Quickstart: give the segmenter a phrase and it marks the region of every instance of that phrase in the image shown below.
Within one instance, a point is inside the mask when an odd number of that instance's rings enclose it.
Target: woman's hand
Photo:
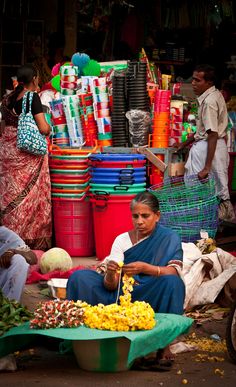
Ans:
[[[131,276],[139,274],[146,274],[146,272],[147,264],[144,262],[138,261],[136,262],[130,263],[123,266],[122,269],[123,273],[128,274],[126,275]]]
[[[107,264],[107,271],[104,278],[104,286],[109,290],[114,290],[117,288],[119,280],[119,271],[120,269],[119,264],[113,261],[109,261]]]
[[[110,260],[109,262],[108,260],[107,267],[107,271],[109,271],[116,272],[120,270],[120,268],[117,262]]]

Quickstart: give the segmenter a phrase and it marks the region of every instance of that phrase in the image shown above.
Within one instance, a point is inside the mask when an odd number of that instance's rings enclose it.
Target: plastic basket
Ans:
[[[93,223],[92,206],[84,194],[77,198],[52,197],[52,202],[54,227],[56,246],[64,249],[72,256],[92,256],[94,253],[95,240],[94,242],[94,230]]]
[[[148,189],[158,198],[160,204],[161,216],[160,223],[177,231],[180,235],[183,242],[193,242],[200,238],[200,232],[202,228],[208,232],[209,236],[214,237],[216,233],[218,225],[218,200],[215,194],[215,182],[212,176],[204,180],[200,181],[196,175],[185,178],[183,176],[175,177],[171,177],[164,179],[162,183],[152,186]]]

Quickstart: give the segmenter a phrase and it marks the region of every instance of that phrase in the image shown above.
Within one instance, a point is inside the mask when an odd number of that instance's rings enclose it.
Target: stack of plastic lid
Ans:
[[[112,244],[116,236],[132,228],[132,219],[130,209],[130,203],[137,193],[142,192],[146,190],[146,161],[145,156],[134,154],[97,154],[89,157],[91,168],[91,191],[90,198],[93,208],[93,214],[96,254],[98,259],[102,259],[109,255]]]
[[[129,110],[134,109],[138,109],[146,111],[150,110],[148,93],[147,90],[147,64],[143,62],[131,61],[128,64],[128,68],[126,78],[127,86],[127,90],[128,106]]]
[[[82,125],[84,137],[85,145],[88,146],[93,146],[96,142],[98,137],[98,133],[97,124],[94,117],[93,98],[93,96],[91,92],[86,92],[88,93],[79,94],[78,99],[79,97],[80,113],[80,117]]]
[[[112,130],[113,146],[117,147],[121,146],[125,147],[129,145],[127,126],[127,120],[125,114],[127,109],[126,108],[125,82],[125,75],[115,72],[112,78]]]
[[[51,110],[51,119],[53,135],[52,140],[53,144],[57,145],[61,147],[65,146],[69,146],[70,144],[68,129],[66,118],[64,110],[62,98],[57,100],[53,100],[49,102]]]
[[[66,95],[67,96],[71,95],[75,95],[77,90],[78,70],[78,66],[67,65],[69,66],[61,66],[60,69],[60,91],[62,95]]]
[[[92,89],[94,104],[94,115],[97,123],[98,129],[98,146],[111,146],[112,144],[111,116],[111,113],[109,103],[109,99],[107,82],[105,77],[96,78],[92,79]]]
[[[162,90],[156,89],[155,94],[154,111],[153,120],[152,143],[152,147],[160,148],[164,148],[168,147],[169,142],[170,128],[170,110],[171,90]]]

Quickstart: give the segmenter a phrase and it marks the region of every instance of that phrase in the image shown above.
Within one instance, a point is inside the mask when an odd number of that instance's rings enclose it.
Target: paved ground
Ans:
[[[231,363],[226,352],[217,353],[203,352],[204,357],[201,362],[196,361],[199,350],[178,354],[172,369],[168,372],[146,371],[137,371],[131,370],[118,373],[108,373],[104,374],[100,373],[83,371],[78,366],[74,355],[62,355],[58,353],[57,348],[51,342],[46,344],[41,342],[29,350],[21,352],[17,358],[18,370],[13,373],[1,373],[0,378],[0,385],[24,387],[32,386],[53,387],[64,386],[77,387],[78,385],[85,386],[138,386],[160,386],[169,387],[185,385],[196,386],[207,386],[222,387],[222,385],[229,387],[236,385],[236,365]],[[190,333],[194,332],[200,337],[208,337],[212,334],[217,334],[224,340],[227,321],[227,316],[222,319],[212,319],[201,324],[194,324]],[[22,302],[32,310],[39,301],[44,298],[40,293],[39,285],[27,285],[23,297]],[[75,265],[82,264],[89,264],[94,263],[94,260],[79,259],[79,263],[75,261]],[[217,356],[213,359],[213,355]]]

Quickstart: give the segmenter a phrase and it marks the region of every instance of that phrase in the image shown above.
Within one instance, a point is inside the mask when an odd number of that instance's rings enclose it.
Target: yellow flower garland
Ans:
[[[142,302],[136,301],[132,304],[131,299],[131,293],[133,290],[134,278],[124,274],[122,279],[123,283],[123,295],[119,297],[120,305],[116,303],[108,305],[99,304],[95,306],[85,306],[84,317],[84,322],[87,327],[104,330],[121,331],[125,331],[148,330],[153,328],[156,324],[155,317],[155,313],[150,304],[143,301]],[[120,276],[122,270],[120,268]],[[122,267],[122,264],[118,266]]]

